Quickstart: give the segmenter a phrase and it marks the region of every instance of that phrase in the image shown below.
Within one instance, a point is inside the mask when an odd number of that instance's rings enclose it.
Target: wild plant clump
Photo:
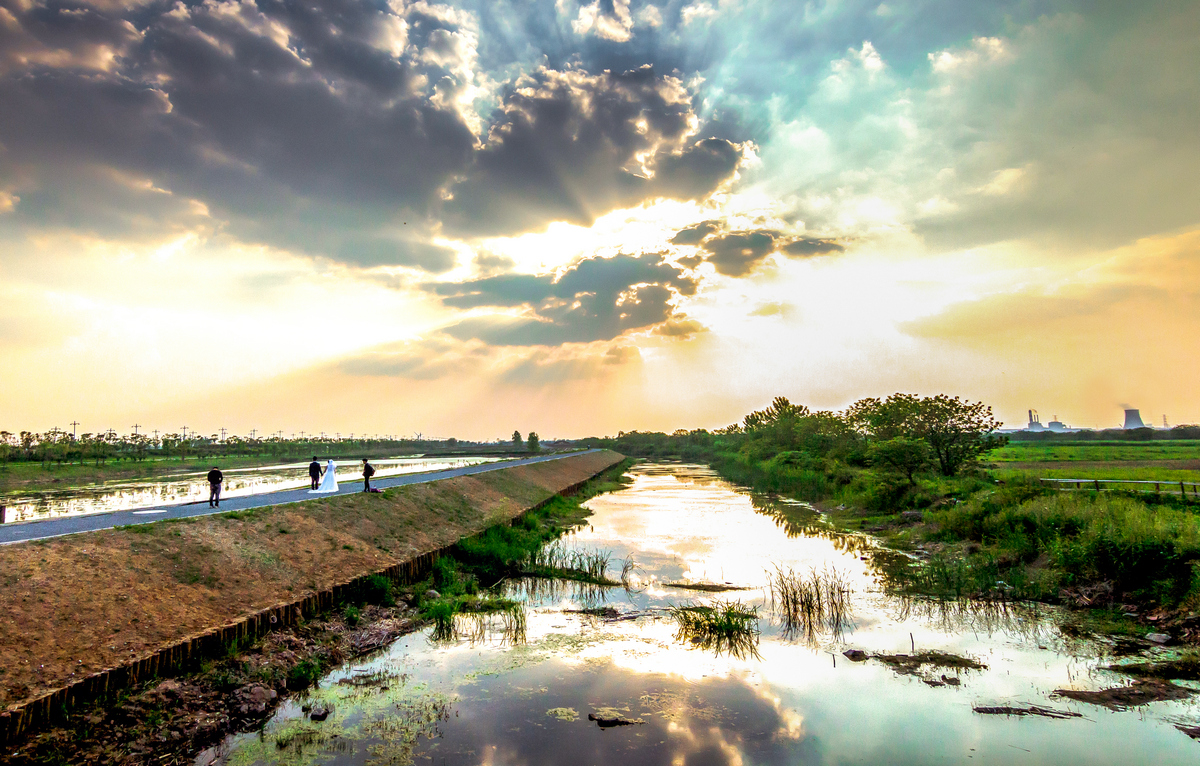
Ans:
[[[777,565],[773,572],[768,572],[772,608],[779,617],[787,636],[800,636],[811,642],[827,630],[836,639],[849,624],[851,611],[850,596],[852,592],[845,574],[836,569],[810,570],[807,575]]]
[[[686,641],[699,648],[729,653],[736,657],[757,656],[757,647],[760,634],[757,608],[738,601],[715,601],[710,605],[672,605],[668,607],[668,612],[677,625],[676,640]]]

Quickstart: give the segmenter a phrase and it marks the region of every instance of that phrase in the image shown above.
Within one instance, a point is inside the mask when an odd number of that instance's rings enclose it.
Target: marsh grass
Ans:
[[[851,589],[846,575],[835,568],[812,569],[806,574],[776,564],[774,571],[767,571],[772,608],[779,618],[787,638],[801,638],[812,643],[827,632],[835,640],[840,639],[843,630],[851,624]]]
[[[727,653],[737,658],[759,657],[757,648],[760,636],[758,608],[737,601],[715,601],[710,605],[668,605],[668,613],[677,625],[676,640],[688,642],[695,647],[720,653]]]
[[[610,586],[621,585],[621,581],[612,580],[606,575],[613,555],[607,551],[591,551],[570,549],[555,543],[530,552],[520,567],[520,574],[524,576],[585,581],[600,585]]]
[[[1186,510],[1167,506],[1152,507],[1137,499],[1113,494],[1087,495],[1068,493],[1043,494],[1026,499],[1000,497],[998,491],[931,515],[942,539],[979,541],[985,550],[970,557],[936,557],[912,575],[938,592],[963,596],[999,594],[1022,598],[1048,598],[1066,589],[1109,583],[1114,596],[1169,605],[1195,599],[1200,581],[1200,517]]]

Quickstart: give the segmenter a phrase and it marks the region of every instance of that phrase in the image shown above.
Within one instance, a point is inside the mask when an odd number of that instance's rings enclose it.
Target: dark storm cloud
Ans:
[[[696,283],[656,253],[639,256],[621,255],[610,258],[592,258],[581,261],[559,277],[509,274],[458,284],[434,284],[427,289],[441,296],[446,305],[462,309],[481,307],[513,308],[524,307],[528,313],[522,316],[489,316],[467,319],[445,330],[459,339],[477,338],[493,345],[550,345],[611,339],[625,332],[644,328],[664,322],[673,316],[672,297],[695,294]]]
[[[465,180],[451,188],[454,197],[446,204],[446,221],[453,229],[470,234],[505,234],[531,229],[558,219],[589,226],[601,214],[656,197],[687,199],[704,197],[733,175],[741,158],[741,148],[722,139],[692,140],[692,110],[686,91],[676,78],[660,76],[648,67],[617,74],[609,72],[593,75],[578,70],[538,72],[536,79],[511,91],[482,151],[477,154]],[[638,154],[645,156],[645,167],[638,163]]]

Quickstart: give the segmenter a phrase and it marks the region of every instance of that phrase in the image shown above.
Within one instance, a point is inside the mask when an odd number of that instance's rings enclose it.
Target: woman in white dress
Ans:
[[[339,491],[338,484],[335,473],[334,463],[332,459],[328,459],[324,474],[320,486],[315,490],[309,490],[309,493],[330,493]]]

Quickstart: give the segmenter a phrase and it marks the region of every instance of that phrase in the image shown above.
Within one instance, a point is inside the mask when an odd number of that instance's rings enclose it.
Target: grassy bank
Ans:
[[[590,496],[622,487],[621,477],[629,462],[624,460],[593,478],[572,498],[556,497],[514,522],[504,521],[457,543],[449,555],[439,558],[428,581],[397,587],[385,577],[372,576],[327,613],[293,627],[275,631],[249,645],[228,645],[225,656],[205,660],[195,671],[173,679],[153,681],[70,716],[64,724],[36,735],[7,756],[6,761],[23,766],[37,764],[145,763],[192,764],[199,750],[220,741],[225,735],[258,727],[287,695],[304,690],[341,662],[384,646],[402,635],[433,623],[435,640],[455,637],[455,615],[482,618],[498,613],[516,641],[524,631],[524,608],[480,584],[498,568],[509,571],[537,549],[580,524],[591,514],[580,504]],[[441,589],[437,595],[425,595],[431,589]]]
[[[188,636],[282,602],[288,602],[447,545],[510,518],[620,461],[614,453],[594,453],[470,476],[390,489],[381,495],[357,494],[283,506],[90,533],[4,547],[0,566],[0,656],[0,705],[9,705],[42,694],[80,676],[128,662]]]

